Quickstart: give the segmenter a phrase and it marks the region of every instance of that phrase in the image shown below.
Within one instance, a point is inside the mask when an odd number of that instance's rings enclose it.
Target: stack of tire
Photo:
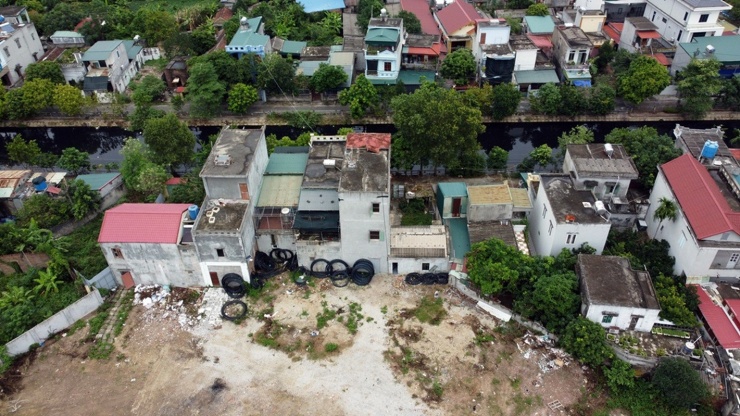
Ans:
[[[246,293],[245,283],[243,279],[240,275],[233,273],[227,273],[222,279],[222,286],[227,295],[233,299],[224,303],[221,310],[221,314],[223,319],[232,321],[244,318],[247,313],[247,304],[238,299],[243,297]]]
[[[422,273],[413,272],[406,275],[405,282],[410,285],[417,285],[421,284],[425,285],[444,284],[448,284],[449,280],[449,274],[445,272],[441,273],[440,272],[436,273],[432,272]]]
[[[363,286],[369,284],[375,272],[373,264],[369,260],[363,259],[357,260],[351,268],[347,262],[340,259],[328,260],[320,258],[313,261],[306,273],[313,277],[321,279],[324,278],[329,278],[335,287],[344,287],[348,285],[350,281],[358,285]],[[295,280],[298,285],[305,285],[305,279]]]
[[[354,264],[352,268],[351,277],[352,282],[359,286],[364,286],[369,284],[372,279],[374,275],[374,268],[373,263],[366,259],[358,259]]]

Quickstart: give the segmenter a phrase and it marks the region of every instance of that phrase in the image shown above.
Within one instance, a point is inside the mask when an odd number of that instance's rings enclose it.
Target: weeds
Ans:
[[[114,336],[118,336],[122,331],[127,319],[130,312],[133,307],[134,291],[129,291],[123,299],[117,315],[117,317],[114,328]]]
[[[322,301],[321,304],[323,308],[323,311],[317,314],[317,329],[321,329],[325,327],[331,320],[335,319],[336,315],[336,311],[332,310],[328,308],[328,304],[326,301]]]
[[[425,296],[421,301],[418,307],[413,312],[414,316],[422,323],[429,323],[433,325],[439,325],[447,314],[447,312],[444,307],[442,298],[433,299],[429,297]]]
[[[114,349],[114,345],[104,340],[99,340],[91,346],[87,354],[90,359],[104,360],[109,358]]]
[[[78,330],[85,327],[87,323],[84,319],[80,319],[71,325],[68,329],[67,334],[68,336],[72,336]]]
[[[384,305],[380,310],[383,315],[387,314],[388,310],[387,306]]]
[[[327,343],[324,348],[325,352],[330,353],[337,351],[339,348],[338,344],[334,343]]]

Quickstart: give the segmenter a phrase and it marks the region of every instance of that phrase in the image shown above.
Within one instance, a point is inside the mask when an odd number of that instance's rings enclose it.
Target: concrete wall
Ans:
[[[90,279],[86,279],[83,277],[84,284],[100,289],[112,289],[118,286],[119,284],[110,267],[107,267],[99,273]]]
[[[672,76],[675,76],[677,71],[681,71],[691,62],[692,56],[687,53],[683,48],[679,46],[676,49],[675,55],[670,68],[670,72]]]
[[[85,65],[81,63],[70,63],[66,64],[60,64],[62,72],[66,82],[69,83],[73,81],[78,84],[84,81],[85,76],[87,72]]]
[[[201,286],[202,282],[198,258],[194,245],[131,243],[101,243],[100,245],[106,259],[118,282],[121,283],[121,272],[130,271],[136,284],[151,284],[168,285],[178,287]],[[120,249],[123,258],[115,258],[112,252],[113,247]]]
[[[414,272],[422,273],[427,271],[422,270],[422,263],[429,263],[429,270],[436,267],[435,272],[448,272],[450,263],[448,259],[444,258],[412,258],[390,257],[388,258],[389,265],[388,272],[392,274],[394,270],[393,268],[394,262],[397,266],[397,274],[404,275]]]
[[[207,234],[197,233],[195,237],[195,243],[197,246],[198,256],[201,261],[212,261],[216,262],[223,261],[245,261],[248,251],[244,245],[241,234]],[[217,250],[223,250],[224,257],[219,257]]]
[[[632,316],[643,316],[637,322],[634,330],[642,332],[650,332],[656,322],[660,319],[658,315],[660,311],[656,309],[649,309],[608,305],[599,305],[593,304],[589,305],[584,303],[581,308],[584,316],[588,319],[599,324],[604,328],[617,327],[623,330],[629,329]],[[609,323],[603,323],[604,312],[619,314],[613,317]]]
[[[453,199],[460,198],[461,200],[460,214],[459,218],[464,218],[467,216],[468,200],[467,195],[462,197],[445,197],[443,203],[443,211],[441,214],[442,218],[457,218],[452,216]]]
[[[269,253],[274,248],[288,249],[295,252],[296,247],[294,234],[290,229],[288,233],[283,233],[282,230],[275,230],[275,232],[263,231],[257,237],[257,249],[264,252]],[[275,237],[275,247],[273,247],[271,235]]]
[[[339,195],[337,189],[310,189],[302,188],[300,193],[299,200],[298,210],[305,211],[334,211],[339,210]]]
[[[27,352],[30,346],[35,343],[40,343],[48,339],[50,335],[54,334],[67,328],[75,322],[95,310],[104,302],[97,289],[93,291],[34,327],[6,344],[8,354],[12,356],[18,355]]]
[[[580,175],[576,172],[570,153],[566,153],[563,164],[563,173],[570,174],[574,172],[576,173],[575,178],[573,181],[574,187],[578,190],[589,190],[598,198],[602,198],[606,195],[608,190],[606,186],[607,182],[614,182],[618,184],[615,192],[607,194],[619,197],[626,197],[626,196],[631,180],[617,177],[610,178],[596,177],[591,177],[583,175]],[[594,181],[598,183],[594,188],[586,188],[584,181]],[[575,177],[572,174],[571,178]]]
[[[300,240],[296,242],[296,254],[299,266],[310,267],[312,261],[319,258],[322,258],[330,261],[336,259],[348,260],[342,258],[342,244],[339,242],[323,242]],[[353,264],[348,262],[351,266]]]
[[[100,197],[104,197],[118,188],[123,187],[123,180],[122,175],[118,175],[118,176],[114,178],[99,189]]]
[[[468,222],[493,221],[512,219],[513,213],[513,204],[470,204],[467,210],[467,214]]]
[[[8,76],[12,84],[17,82],[22,78],[15,69],[19,64],[23,75],[27,67],[32,63],[36,62],[44,53],[43,47],[40,41],[34,23],[27,23],[22,27],[17,27],[10,38],[0,43],[3,65],[8,68]]]
[[[515,63],[514,70],[517,71],[530,70],[534,70],[536,62],[537,49],[525,49],[521,50],[515,50]]]
[[[390,198],[384,192],[340,192],[340,222],[342,246],[342,259],[350,264],[363,257],[373,262],[376,273],[388,273],[388,256],[390,249]],[[377,240],[370,239],[370,231],[377,231],[381,234]],[[373,202],[379,204],[379,213],[373,213],[372,207]]]

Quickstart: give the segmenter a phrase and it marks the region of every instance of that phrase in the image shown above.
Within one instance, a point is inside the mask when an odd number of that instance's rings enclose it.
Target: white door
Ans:
[[[732,253],[728,262],[726,268],[734,268],[740,258],[740,254],[736,253]]]

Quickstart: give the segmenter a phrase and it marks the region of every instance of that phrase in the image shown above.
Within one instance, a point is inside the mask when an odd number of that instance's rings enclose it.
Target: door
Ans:
[[[729,269],[731,268],[735,268],[735,267],[737,263],[740,258],[740,254],[736,253],[732,253],[730,257],[726,267]]]
[[[218,273],[214,272],[210,272],[210,276],[211,280],[213,286],[220,286],[220,282],[218,277]]]
[[[121,277],[124,288],[128,289],[134,287],[135,283],[131,274],[129,271],[123,271],[125,272],[121,272]]]
[[[246,183],[239,183],[239,188],[242,201],[243,200],[247,200],[249,199],[249,195],[248,188]]]
[[[392,265],[392,273],[394,274],[398,274],[398,264],[397,262],[393,262]]]
[[[452,203],[452,217],[460,217],[461,203],[461,198],[453,198]]]
[[[631,315],[631,322],[630,320],[629,330],[635,330],[637,324],[640,318],[642,318],[642,316],[637,316],[633,315],[632,317]]]

